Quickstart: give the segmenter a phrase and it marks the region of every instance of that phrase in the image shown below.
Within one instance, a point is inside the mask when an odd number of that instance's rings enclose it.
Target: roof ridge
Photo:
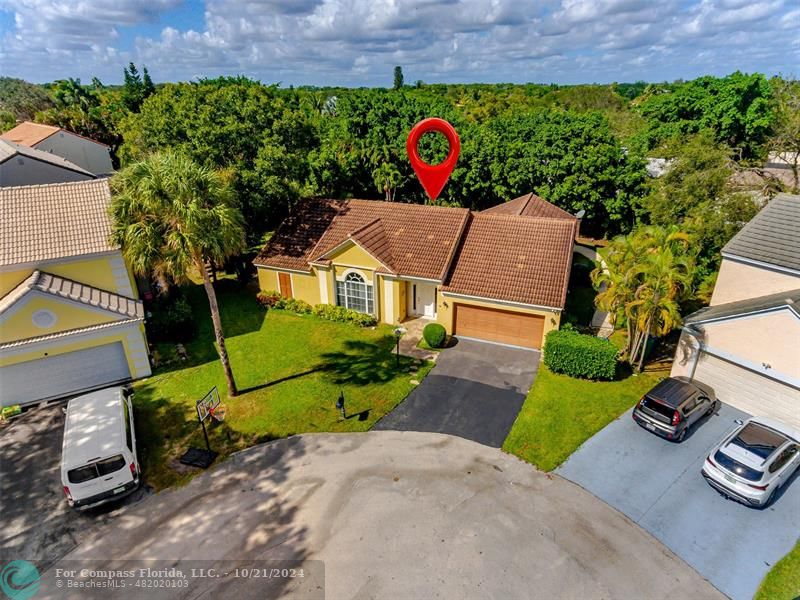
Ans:
[[[8,309],[30,291],[36,290],[49,295],[58,297],[89,306],[100,308],[114,313],[131,317],[142,317],[144,312],[135,309],[131,311],[123,308],[119,300],[125,300],[125,306],[131,302],[137,308],[143,304],[140,300],[61,276],[37,269],[0,300],[0,314]],[[109,304],[105,306],[99,301],[95,303],[86,298],[82,294],[74,295],[61,291],[64,283],[79,287],[81,292],[86,291],[97,292],[117,299],[116,308]]]
[[[23,189],[28,190],[38,188],[49,188],[86,185],[104,183],[108,184],[108,178],[96,176],[96,178],[92,179],[76,181],[39,184],[35,184],[12,186],[2,187],[0,190],[4,192],[19,189]]]
[[[362,226],[354,230],[348,234],[348,238],[354,236],[363,231],[377,222],[380,223],[382,228],[382,221],[380,217],[376,217],[376,218]]]
[[[528,195],[519,211],[517,213],[518,216],[523,216],[523,214],[525,210],[528,206],[534,195],[534,191],[531,191]]]
[[[473,211],[472,214],[479,217],[484,218],[507,219],[522,223],[541,221],[547,221],[564,223],[572,226],[573,221],[577,221],[577,217],[572,220],[568,220],[560,217],[542,216],[541,215],[531,216],[503,213],[498,213],[482,211]]]

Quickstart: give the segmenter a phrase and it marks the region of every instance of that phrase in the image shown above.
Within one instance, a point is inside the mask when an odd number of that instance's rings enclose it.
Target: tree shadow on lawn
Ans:
[[[401,373],[408,373],[418,364],[417,360],[411,357],[401,355],[399,359],[399,368],[397,356],[391,350],[394,340],[393,336],[387,335],[376,343],[353,340],[344,341],[344,351],[331,352],[322,354],[323,362],[319,364],[317,370],[327,373],[335,384],[364,385],[389,382],[397,377]]]

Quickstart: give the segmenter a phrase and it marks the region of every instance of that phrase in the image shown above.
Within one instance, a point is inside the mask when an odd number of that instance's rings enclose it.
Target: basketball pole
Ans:
[[[205,419],[201,418],[200,417],[199,410],[198,413],[198,417],[200,421],[202,428],[206,445],[207,450],[210,454],[212,451],[210,447],[210,443],[208,437],[206,428],[204,423]]]

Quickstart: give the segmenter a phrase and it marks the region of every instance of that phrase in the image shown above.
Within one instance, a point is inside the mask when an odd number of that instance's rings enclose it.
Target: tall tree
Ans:
[[[144,100],[155,92],[155,87],[151,79],[148,71],[145,66],[142,75],[132,61],[128,66],[123,68],[124,74],[124,81],[121,96],[122,103],[128,110],[135,113],[139,111]]]
[[[792,191],[800,194],[800,81],[793,79],[786,79],[774,78],[771,82],[773,93],[773,109],[776,116],[773,128],[773,135],[769,141],[768,148],[776,159],[787,164],[792,171]]]
[[[400,65],[394,67],[393,89],[398,90],[402,88],[404,84],[404,78],[402,68]]]
[[[209,303],[216,341],[230,397],[238,394],[228,355],[215,291],[206,267],[207,260],[218,264],[244,248],[244,222],[227,181],[221,174],[195,163],[184,155],[168,152],[154,154],[129,166],[115,175],[111,182],[113,193],[111,208],[113,241],[121,246],[123,254],[136,273],[144,275],[152,273],[162,280],[169,277],[178,282],[186,281],[193,270],[201,275]]]

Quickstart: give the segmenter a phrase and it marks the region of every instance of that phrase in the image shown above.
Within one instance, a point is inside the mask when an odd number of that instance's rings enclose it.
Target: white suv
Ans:
[[[763,417],[753,417],[744,422],[737,420],[738,427],[710,452],[702,468],[702,475],[710,485],[727,497],[752,506],[763,507],[769,504],[777,490],[789,480],[800,464],[800,432],[778,421]]]

